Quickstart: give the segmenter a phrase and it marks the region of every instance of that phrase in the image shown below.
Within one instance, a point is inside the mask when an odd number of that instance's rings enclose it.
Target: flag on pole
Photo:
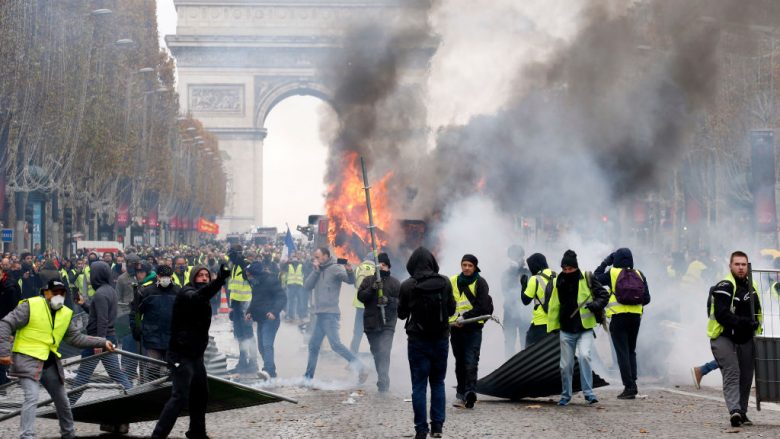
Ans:
[[[287,253],[288,259],[294,252],[295,254],[296,249],[295,244],[288,225],[287,228],[287,233],[285,239],[285,244],[287,249]]]

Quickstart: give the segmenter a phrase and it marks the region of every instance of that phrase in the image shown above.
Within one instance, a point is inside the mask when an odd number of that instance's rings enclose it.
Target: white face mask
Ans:
[[[159,285],[164,288],[167,288],[171,283],[171,277],[162,277],[160,278],[159,279]]]
[[[64,305],[65,297],[62,295],[55,295],[49,300],[50,306],[53,310],[59,310]]]

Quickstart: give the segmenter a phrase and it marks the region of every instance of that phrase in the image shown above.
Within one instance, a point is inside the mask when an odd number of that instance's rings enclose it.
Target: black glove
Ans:
[[[601,311],[601,307],[600,307],[594,302],[589,302],[584,306],[593,313],[595,314]]]
[[[525,274],[524,273],[521,277],[520,281],[523,291],[527,288],[528,278],[529,277]]]
[[[603,260],[602,265],[605,266],[612,266],[613,262],[614,264],[614,259],[615,253],[613,252]]]
[[[223,263],[220,266],[219,272],[217,278],[223,281],[229,278],[231,274],[231,270],[227,267],[227,265]]]
[[[753,320],[752,322],[751,320],[751,330],[754,331],[758,330],[760,326],[760,323],[757,321]]]

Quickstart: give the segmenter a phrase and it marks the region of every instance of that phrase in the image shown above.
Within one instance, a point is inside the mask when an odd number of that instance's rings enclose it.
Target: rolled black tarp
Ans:
[[[526,398],[543,397],[560,394],[562,389],[561,384],[559,364],[560,360],[560,345],[558,333],[551,333],[534,345],[517,353],[510,359],[490,374],[478,380],[477,385],[477,392],[486,395],[514,400]],[[575,393],[581,391],[578,362],[575,362],[572,386]],[[593,372],[593,389],[609,385],[606,381]]]

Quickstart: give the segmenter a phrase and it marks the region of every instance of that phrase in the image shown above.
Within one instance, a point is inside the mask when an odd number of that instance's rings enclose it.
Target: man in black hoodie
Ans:
[[[258,350],[262,357],[264,365],[262,370],[267,374],[267,378],[273,378],[277,376],[274,358],[274,344],[276,335],[280,325],[280,314],[287,304],[287,296],[278,275],[265,270],[264,264],[255,262],[247,267],[247,275],[252,291],[252,298],[245,318],[254,320],[257,325]]]
[[[95,261],[90,268],[90,283],[95,292],[90,301],[89,306],[83,309],[89,314],[87,329],[87,335],[103,338],[117,344],[115,325],[118,303],[118,296],[115,289],[111,285],[111,268],[104,261]],[[77,375],[74,381],[73,388],[87,384],[99,361],[103,363],[105,369],[113,381],[123,386],[125,390],[132,388],[132,384],[120,367],[117,355],[109,354],[99,358],[99,360],[86,360],[80,363]],[[90,357],[94,354],[100,354],[103,350],[99,348],[94,349],[88,348],[82,351],[82,358]],[[75,392],[69,395],[70,404],[74,405],[81,396],[82,392]],[[79,304],[84,305],[84,298],[82,297]]]
[[[489,287],[487,281],[481,277],[477,258],[473,255],[467,254],[462,257],[461,265],[462,273],[451,277],[451,285],[456,306],[456,314],[450,317],[450,322],[453,326],[451,333],[451,344],[456,363],[455,371],[457,380],[456,397],[453,406],[457,408],[473,408],[477,399],[476,386],[479,359],[482,341],[482,330],[485,320],[465,324],[459,323],[466,319],[492,314],[494,310],[492,300],[489,295]]]
[[[559,331],[560,347],[560,366],[562,391],[558,406],[568,405],[572,396],[572,384],[575,354],[580,368],[580,382],[585,399],[590,405],[599,402],[592,390],[592,371],[590,363],[590,353],[595,336],[594,329],[598,324],[599,319],[598,314],[602,312],[608,301],[608,293],[598,281],[589,273],[580,271],[576,253],[571,250],[566,250],[561,261],[561,274],[556,277],[549,302],[547,332]]]
[[[407,319],[405,327],[408,338],[408,356],[411,374],[414,421],[416,434],[414,439],[424,439],[430,431],[432,437],[441,437],[445,414],[446,401],[444,384],[449,350],[449,317],[455,313],[456,304],[453,296],[451,282],[445,277],[438,274],[439,267],[432,253],[425,248],[420,247],[413,252],[408,261],[406,267],[411,277],[401,284],[398,314],[399,319]],[[431,389],[431,421],[430,430],[427,421],[426,398],[427,388],[429,381]]]
[[[613,343],[624,388],[618,399],[634,399],[638,393],[637,384],[637,373],[636,346],[643,308],[650,302],[650,295],[645,276],[639,270],[635,270],[632,253],[629,248],[619,248],[607,257],[594,272],[595,278],[603,285],[609,286],[611,292],[605,315],[611,317],[610,326],[610,335]],[[644,292],[641,304],[624,304],[619,302],[615,294],[616,288],[622,276],[632,275],[631,270],[635,272],[644,284]],[[612,268],[606,269],[607,265]]]
[[[731,256],[728,276],[711,289],[709,316],[707,333],[711,341],[711,350],[721,369],[723,380],[723,391],[726,404],[730,414],[730,424],[736,428],[742,424],[753,425],[746,415],[754,371],[754,351],[753,336],[761,334],[763,316],[760,298],[755,281],[751,286],[748,277],[748,257],[744,252],[736,251]]]
[[[386,393],[389,389],[389,377],[390,357],[397,318],[398,303],[400,292],[400,282],[390,274],[391,264],[387,253],[379,253],[378,257],[379,263],[379,272],[382,283],[382,300],[378,296],[379,285],[375,275],[365,277],[359,287],[357,294],[358,300],[364,304],[365,308],[363,315],[363,328],[366,334],[377,372],[378,378],[377,386],[380,393]],[[384,302],[384,322],[382,318],[382,312],[379,306],[380,299]]]
[[[168,351],[168,363],[173,372],[171,396],[163,410],[152,434],[151,438],[166,438],[170,433],[182,409],[187,405],[190,419],[189,429],[185,435],[190,439],[207,439],[205,413],[208,400],[208,381],[203,356],[208,344],[211,315],[210,299],[217,294],[230,276],[232,272],[223,264],[216,279],[212,281],[210,273],[206,267],[198,266],[191,270],[190,283],[180,290],[174,302],[171,326],[171,335]]]

